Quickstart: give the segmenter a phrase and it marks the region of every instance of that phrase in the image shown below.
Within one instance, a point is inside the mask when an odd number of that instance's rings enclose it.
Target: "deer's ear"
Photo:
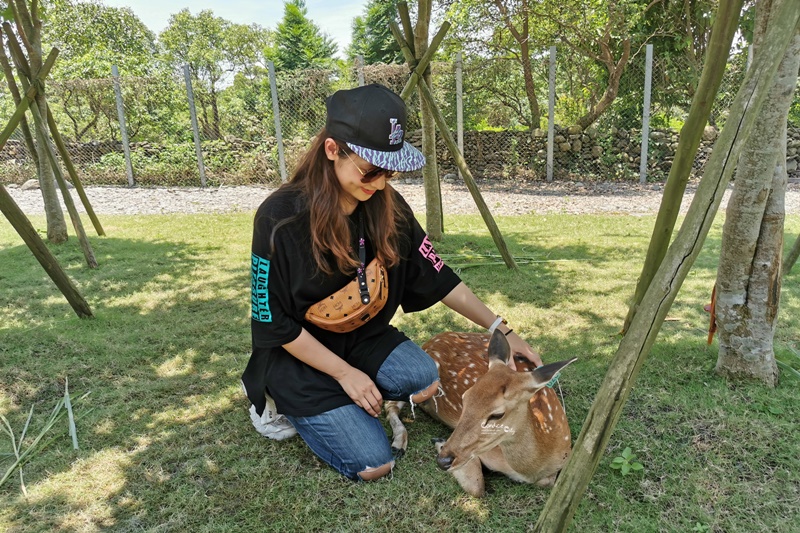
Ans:
[[[504,334],[497,329],[496,328],[491,337],[488,348],[488,355],[490,364],[495,360],[507,365],[510,355],[510,346]]]
[[[577,357],[571,359],[548,364],[537,368],[534,371],[530,373],[533,384],[533,388],[540,388],[544,386],[549,382],[562,370],[567,366],[577,360]]]

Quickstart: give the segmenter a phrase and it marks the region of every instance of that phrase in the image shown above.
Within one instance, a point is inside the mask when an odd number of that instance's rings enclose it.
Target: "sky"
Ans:
[[[256,23],[267,29],[275,30],[284,13],[284,0],[194,0],[190,1],[186,0],[102,0],[103,4],[113,7],[129,7],[148,28],[158,35],[167,26],[170,16],[188,7],[193,16],[206,9],[213,11],[214,15],[235,23],[246,24]],[[367,0],[306,0],[307,15],[321,30],[335,41],[338,46],[337,57],[344,57],[344,50],[350,44],[353,18],[363,15]]]

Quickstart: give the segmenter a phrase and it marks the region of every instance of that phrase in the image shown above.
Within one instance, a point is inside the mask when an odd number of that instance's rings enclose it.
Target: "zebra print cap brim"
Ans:
[[[423,167],[426,162],[424,155],[416,148],[404,140],[403,148],[397,151],[386,152],[358,146],[351,143],[347,143],[348,147],[356,154],[366,161],[377,167],[389,170],[401,172],[407,172],[417,170]]]

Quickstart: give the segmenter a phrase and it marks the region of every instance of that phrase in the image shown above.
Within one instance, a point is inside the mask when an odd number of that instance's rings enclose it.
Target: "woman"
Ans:
[[[540,366],[540,357],[462,283],[456,274],[440,260],[407,203],[388,183],[399,172],[416,170],[425,165],[424,155],[405,141],[406,109],[400,97],[379,84],[334,93],[327,101],[327,123],[303,158],[291,180],[268,197],[256,212],[252,248],[252,356],[241,379],[251,404],[251,418],[258,431],[269,438],[280,439],[299,433],[315,454],[350,480],[373,480],[388,474],[394,465],[390,444],[379,419],[383,400],[409,400],[420,404],[438,391],[437,368],[430,357],[389,322],[400,305],[406,313],[425,309],[439,301],[480,326],[505,332],[512,348]],[[324,302],[362,273],[374,258],[384,266],[389,284],[383,308],[350,332],[331,331],[306,314],[315,304]]]

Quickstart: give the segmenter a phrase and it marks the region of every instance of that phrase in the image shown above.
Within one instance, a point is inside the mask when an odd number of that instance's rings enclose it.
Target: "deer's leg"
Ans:
[[[482,497],[485,493],[485,485],[481,462],[478,458],[474,458],[463,466],[451,472],[452,474],[464,491],[475,497]]]
[[[438,373],[436,365],[429,355],[418,346],[409,340],[397,346],[382,364],[376,375],[376,382],[385,400],[387,419],[392,429],[392,451],[396,458],[401,456],[407,448],[408,438],[407,432],[400,418],[400,409],[409,401],[415,403],[419,403],[426,400],[435,394],[438,389]]]
[[[392,437],[391,446],[393,455],[397,458],[402,457],[407,449],[408,441],[408,436],[407,431],[400,417],[400,412],[406,402],[392,401],[387,401],[385,405],[387,420],[392,428]]]

